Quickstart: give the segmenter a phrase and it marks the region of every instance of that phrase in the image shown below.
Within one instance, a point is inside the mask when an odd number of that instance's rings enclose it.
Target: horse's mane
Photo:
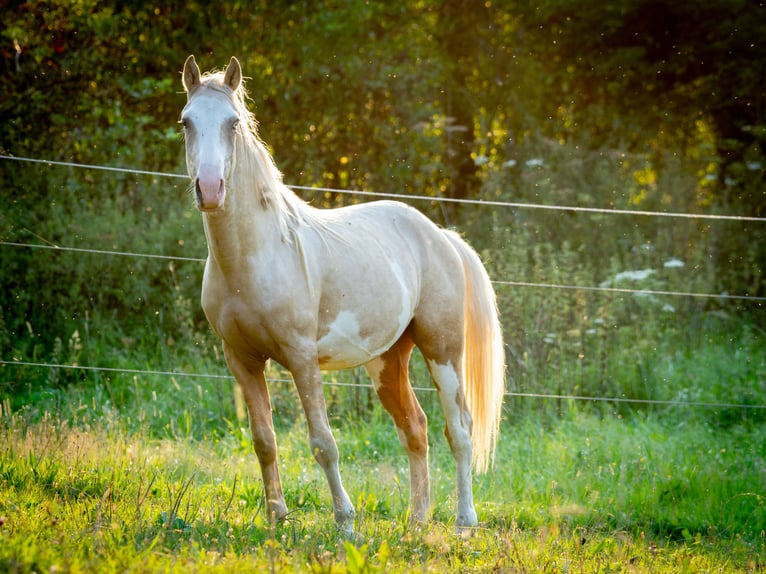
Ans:
[[[300,223],[317,224],[316,218],[312,216],[313,209],[284,185],[281,172],[276,165],[271,154],[258,134],[258,123],[254,115],[247,106],[248,95],[243,81],[237,90],[233,91],[230,87],[224,84],[224,72],[211,72],[203,75],[200,89],[212,90],[226,95],[234,105],[240,120],[239,129],[240,137],[234,138],[236,142],[233,161],[232,173],[236,179],[232,182],[234,186],[246,193],[254,189],[257,194],[261,208],[272,211],[277,219],[280,232],[284,241],[291,243],[296,239],[296,226]]]
[[[301,261],[309,290],[315,293],[315,288],[304,243],[307,239],[304,232],[308,230],[319,231],[315,236],[327,246],[329,236],[345,242],[337,232],[331,228],[326,219],[319,216],[320,212],[307,204],[284,185],[281,174],[265,144],[259,137],[257,120],[247,105],[247,92],[243,81],[237,90],[233,90],[224,83],[224,72],[213,72],[202,75],[200,89],[211,90],[224,94],[233,103],[240,121],[238,128],[240,138],[236,136],[232,168],[232,186],[242,193],[257,193],[258,203],[261,209],[271,212],[275,219],[281,239],[294,247]]]

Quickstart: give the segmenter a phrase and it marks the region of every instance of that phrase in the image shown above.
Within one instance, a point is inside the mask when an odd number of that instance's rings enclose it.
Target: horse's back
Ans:
[[[329,264],[324,270],[325,279],[334,278],[344,282],[354,281],[353,285],[362,284],[375,289],[371,284],[373,279],[378,283],[381,290],[387,288],[391,281],[404,282],[417,292],[423,287],[423,281],[429,279],[429,274],[435,274],[440,280],[445,273],[451,274],[461,269],[459,257],[446,233],[419,211],[403,203],[395,201],[378,201],[362,205],[327,211],[329,227],[337,237],[330,245]]]

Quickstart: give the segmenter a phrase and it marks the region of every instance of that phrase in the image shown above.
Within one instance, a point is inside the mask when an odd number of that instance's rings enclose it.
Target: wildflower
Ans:
[[[671,258],[662,265],[666,268],[681,268],[685,266],[684,262],[676,258]]]
[[[644,269],[640,270],[619,272],[611,279],[605,281],[600,284],[601,287],[605,287],[625,280],[636,281],[641,281],[646,279],[655,272],[653,269]]]

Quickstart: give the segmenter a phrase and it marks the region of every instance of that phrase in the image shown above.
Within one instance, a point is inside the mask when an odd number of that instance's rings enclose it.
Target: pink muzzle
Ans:
[[[210,164],[201,164],[195,184],[195,189],[198,209],[202,211],[214,211],[223,207],[225,195],[225,186],[220,167]]]

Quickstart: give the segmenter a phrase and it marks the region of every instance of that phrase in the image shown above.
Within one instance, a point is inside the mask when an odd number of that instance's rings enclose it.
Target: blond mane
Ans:
[[[258,134],[258,123],[254,115],[247,106],[248,95],[243,81],[236,92],[224,83],[224,71],[205,73],[201,79],[201,84],[198,89],[211,90],[225,95],[233,104],[240,120],[239,128],[241,137],[237,137],[231,173],[237,178],[231,183],[237,188],[247,190],[254,188],[263,209],[272,211],[277,218],[279,228],[283,241],[291,244],[298,240],[297,225],[304,224],[325,226],[312,214],[314,210],[283,184],[283,177],[266,145]]]

